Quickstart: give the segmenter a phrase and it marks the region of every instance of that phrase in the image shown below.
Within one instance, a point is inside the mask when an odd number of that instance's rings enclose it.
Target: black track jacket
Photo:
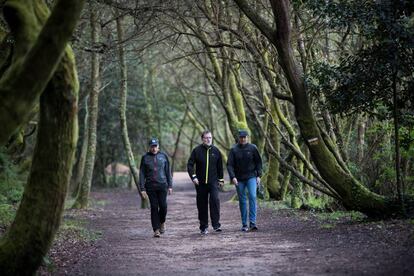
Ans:
[[[235,177],[240,181],[244,181],[250,178],[255,177],[261,177],[262,173],[262,160],[258,151],[257,147],[253,144],[248,143],[244,145],[237,144],[232,147],[229,153],[227,164],[227,169],[231,180]]]
[[[149,190],[155,190],[168,188],[172,188],[172,179],[171,175],[169,162],[168,158],[166,154],[162,152],[158,152],[157,154],[153,154],[150,152],[148,152],[142,156],[140,167],[140,171],[139,184],[142,191]]]
[[[223,181],[223,170],[222,157],[220,152],[217,147],[213,146],[214,145],[208,146],[201,144],[194,148],[191,154],[187,164],[187,171],[191,179],[197,178],[200,183],[208,184],[209,183],[216,183],[219,181]],[[194,165],[196,166],[194,174]]]

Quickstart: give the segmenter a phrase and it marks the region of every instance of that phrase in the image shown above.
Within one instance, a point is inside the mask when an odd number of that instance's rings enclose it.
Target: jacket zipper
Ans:
[[[206,160],[206,178],[205,182],[207,185],[208,181],[208,177],[209,161],[209,152],[211,148],[211,147],[207,149]]]
[[[157,159],[155,154],[153,160],[154,166],[153,181],[156,182],[157,166]]]

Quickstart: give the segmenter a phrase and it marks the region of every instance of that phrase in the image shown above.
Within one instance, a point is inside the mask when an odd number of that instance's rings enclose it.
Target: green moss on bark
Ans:
[[[16,40],[15,57],[9,69],[0,79],[0,122],[4,127],[0,137],[0,146],[26,121],[34,107],[40,102],[40,116],[37,139],[29,179],[20,205],[14,221],[0,242],[0,270],[3,275],[33,275],[48,250],[59,226],[64,204],[77,139],[77,99],[78,85],[73,55],[67,46],[67,42],[71,35],[82,7],[83,1],[62,0],[57,2],[54,11],[44,27],[42,20],[46,22],[47,8],[43,1],[38,0],[26,1],[15,0],[6,2],[6,17]],[[66,53],[59,67],[57,66],[66,48]]]

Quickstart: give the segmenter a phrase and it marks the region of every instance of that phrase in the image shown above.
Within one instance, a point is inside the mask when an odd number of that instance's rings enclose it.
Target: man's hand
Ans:
[[[168,194],[171,195],[173,191],[172,188],[169,188],[168,190]]]
[[[147,191],[141,191],[141,198],[145,200],[148,200],[148,196],[146,192]]]
[[[258,184],[259,186],[261,182],[261,178],[260,177],[256,177],[257,186]]]
[[[199,185],[199,182],[197,178],[195,178],[191,181],[196,185]]]
[[[232,179],[232,183],[237,186],[238,185],[238,181],[236,177],[235,177]]]
[[[224,181],[218,181],[219,186],[221,189],[224,185]]]

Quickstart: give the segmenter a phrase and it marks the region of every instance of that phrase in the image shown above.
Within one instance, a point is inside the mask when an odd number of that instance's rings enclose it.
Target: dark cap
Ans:
[[[149,141],[149,145],[152,146],[157,146],[159,143],[157,138],[151,138]]]
[[[240,137],[244,137],[248,136],[248,131],[246,130],[238,130],[238,136]]]

